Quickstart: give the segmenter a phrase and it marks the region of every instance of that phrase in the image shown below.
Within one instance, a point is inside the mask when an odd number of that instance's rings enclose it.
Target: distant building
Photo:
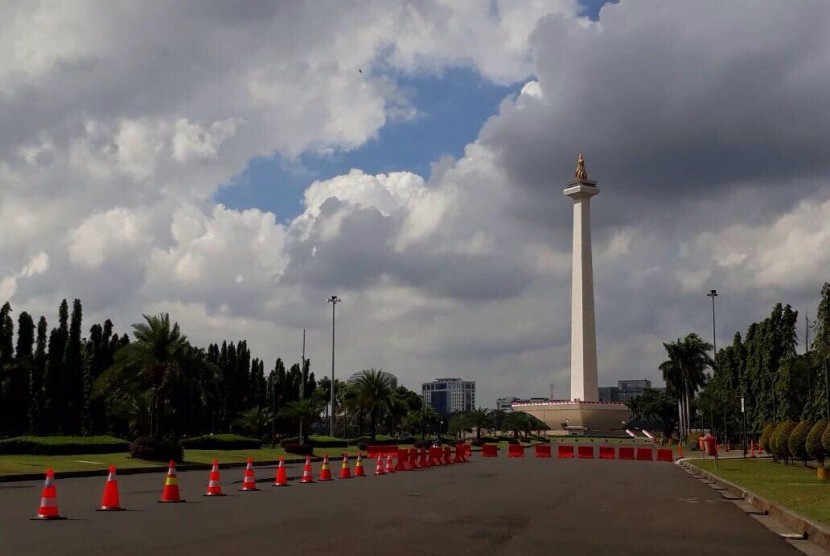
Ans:
[[[379,374],[388,378],[390,385],[392,389],[396,389],[398,385],[398,380],[396,376],[390,373],[383,371],[379,371]],[[356,382],[363,375],[363,371],[360,371],[353,374],[346,380],[347,384],[351,384]]]
[[[447,415],[457,412],[470,411],[475,409],[475,382],[462,380],[461,378],[440,378],[428,383],[422,383],[422,396],[425,402],[442,415]]]
[[[511,396],[512,397],[504,397],[496,399],[496,410],[507,412],[513,412],[512,403],[516,402],[520,400],[520,398]]]
[[[602,402],[618,402],[625,403],[630,400],[643,394],[644,391],[651,388],[651,381],[646,379],[638,379],[634,380],[624,380],[618,381],[617,387],[599,387],[599,400]]]

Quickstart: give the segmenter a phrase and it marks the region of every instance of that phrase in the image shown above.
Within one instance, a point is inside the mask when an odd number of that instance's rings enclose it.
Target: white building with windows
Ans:
[[[475,381],[469,381],[458,378],[440,378],[428,383],[422,383],[422,396],[425,403],[431,406],[442,415],[447,415],[458,412],[470,411],[475,409]]]

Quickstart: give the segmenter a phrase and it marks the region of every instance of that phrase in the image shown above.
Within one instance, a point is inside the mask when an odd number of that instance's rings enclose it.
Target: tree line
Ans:
[[[824,283],[821,292],[821,298],[811,330],[813,334],[812,341],[806,342],[804,353],[797,353],[799,342],[796,328],[798,313],[790,305],[776,304],[768,317],[749,326],[745,334],[736,331],[731,344],[719,350],[713,358],[710,354],[712,346],[694,333],[664,345],[668,359],[660,365],[666,384],[666,392],[650,391],[628,403],[636,417],[650,417],[660,424],[668,436],[676,429],[683,435],[693,429],[709,429],[732,441],[741,439],[744,431],[756,438],[768,424],[789,421],[815,422],[830,418],[828,359],[830,355],[830,283]]]

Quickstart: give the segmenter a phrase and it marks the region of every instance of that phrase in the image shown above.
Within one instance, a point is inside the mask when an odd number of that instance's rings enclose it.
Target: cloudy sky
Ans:
[[[337,307],[337,375],[372,367],[391,371],[410,389],[440,375],[477,380],[479,405],[492,407],[498,396],[568,394],[571,201],[561,195],[581,150],[602,192],[592,203],[600,384],[627,378],[658,378],[664,343],[693,331],[711,339],[710,288],[717,288],[718,342],[724,344],[780,301],[814,314],[821,285],[830,279],[830,3],[823,0],[661,1],[493,0],[213,2],[55,0],[2,2],[0,14],[0,299],[54,322],[60,298],[82,298],[87,327],[108,317],[124,332],[145,313],[169,312],[195,343],[247,338],[255,356],[299,360],[303,327],[309,330],[309,353],[317,373],[330,372],[331,294],[344,299]]]

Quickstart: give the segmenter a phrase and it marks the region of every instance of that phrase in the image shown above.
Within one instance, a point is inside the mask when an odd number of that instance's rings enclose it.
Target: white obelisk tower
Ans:
[[[600,193],[595,181],[590,181],[586,172],[582,153],[580,153],[574,181],[566,186],[563,193],[574,201],[573,224],[571,344],[571,400],[590,401],[598,401],[598,383],[592,261],[590,210],[590,198]]]

